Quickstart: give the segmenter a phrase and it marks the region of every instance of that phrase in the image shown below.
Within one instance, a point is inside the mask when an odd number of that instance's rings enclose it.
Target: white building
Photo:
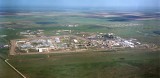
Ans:
[[[55,42],[60,43],[61,42],[58,36],[57,38],[56,36],[55,41]]]

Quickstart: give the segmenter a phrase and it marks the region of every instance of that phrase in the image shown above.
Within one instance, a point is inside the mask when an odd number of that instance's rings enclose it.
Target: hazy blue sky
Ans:
[[[160,0],[0,0],[0,7],[52,7],[56,6],[57,8],[57,6],[64,7],[118,7],[116,8],[121,7],[129,7],[138,8],[142,8],[146,7],[144,8],[152,7],[154,8],[159,7],[160,1]]]

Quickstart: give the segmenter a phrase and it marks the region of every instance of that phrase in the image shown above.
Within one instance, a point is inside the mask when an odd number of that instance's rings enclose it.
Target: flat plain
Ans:
[[[143,13],[143,16],[140,16],[135,13],[114,13],[104,14],[107,12],[98,13],[100,12],[81,12],[77,11],[73,12],[58,12],[35,12],[19,13],[8,15],[1,15],[0,22],[0,35],[8,35],[5,37],[0,37],[0,44],[9,44],[10,40],[24,38],[23,36],[19,35],[19,32],[30,30],[44,30],[45,36],[52,36],[56,35],[53,31],[62,30],[71,30],[83,32],[96,32],[109,33],[113,33],[124,38],[134,38],[145,44],[154,44],[159,47],[156,49],[125,49],[117,51],[106,51],[92,52],[74,53],[50,54],[28,55],[24,55],[8,56],[9,49],[0,49],[0,54],[5,57],[8,58],[10,63],[14,66],[28,78],[160,78],[160,57],[159,55],[160,37],[159,33],[160,29],[159,22],[158,18],[160,17],[158,13],[156,17],[154,13]],[[4,71],[6,70],[16,73],[13,71],[3,64],[0,64],[1,68],[4,68],[0,70]],[[4,74],[2,78],[13,78],[11,74],[9,77],[2,72],[0,74]],[[75,25],[79,25],[75,27],[71,27],[68,25]],[[15,77],[17,78],[16,75],[15,73]],[[150,15],[150,17],[147,16]]]

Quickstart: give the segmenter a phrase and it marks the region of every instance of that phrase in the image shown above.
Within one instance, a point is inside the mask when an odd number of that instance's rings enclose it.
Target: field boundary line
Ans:
[[[7,61],[10,59],[6,59],[5,62],[14,70],[20,75],[24,78],[28,78],[25,76],[13,66]]]

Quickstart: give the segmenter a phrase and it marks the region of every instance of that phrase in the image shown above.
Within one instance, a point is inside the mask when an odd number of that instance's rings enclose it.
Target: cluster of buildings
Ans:
[[[99,46],[101,47],[99,48],[106,48],[104,49],[108,48],[110,49],[113,48],[128,48],[126,47],[130,48],[134,48],[138,46],[139,45],[140,45],[142,44],[135,39],[129,39],[129,40],[121,38],[122,37],[116,36],[112,33],[107,33],[109,34],[95,35],[88,37],[89,41],[90,39],[93,44],[94,42],[94,45]]]
[[[80,25],[78,24],[66,24],[62,26],[71,27],[78,27]]]
[[[8,48],[10,46],[7,44],[2,43],[4,42],[1,43],[0,41],[0,49],[3,48]],[[1,39],[6,41],[8,41],[3,38],[7,36],[8,35],[0,35],[0,39]]]
[[[43,31],[45,30],[38,30],[34,31],[30,30],[25,30],[27,31],[20,32],[20,35],[26,37],[40,37],[45,33]]]
[[[40,38],[36,39],[38,38],[28,39],[24,39],[16,40],[16,47],[17,51],[33,52],[50,52],[51,50],[58,49],[60,45],[60,41],[61,42],[59,37],[54,37],[56,38],[52,37],[54,38],[51,37],[49,38]],[[64,44],[63,46],[65,46]],[[61,45],[62,47],[62,44]]]
[[[77,37],[70,35],[72,36],[65,35],[63,36],[56,36],[41,38],[42,37],[36,38],[20,39],[15,40],[15,51],[18,52],[23,52],[27,53],[32,52],[52,52],[57,51],[55,52],[60,51],[71,51],[82,48],[83,47],[79,47],[82,46],[84,43],[86,41],[79,38],[75,38]]]
[[[66,52],[88,50],[104,50],[120,48],[133,48],[137,47],[142,44],[135,39],[124,39],[118,36],[116,36],[112,33],[104,34],[106,33],[93,34],[93,33],[91,34],[83,32],[84,33],[79,32],[78,35],[74,34],[75,35],[62,35],[58,36],[44,37],[36,37],[32,38],[20,39],[15,40],[14,39],[15,43],[11,43],[13,48],[13,45],[15,45],[14,48],[15,52],[25,53],[48,52]],[[28,32],[33,33],[30,31],[26,31],[26,33]]]
[[[8,48],[10,46],[6,44],[7,45],[3,44],[0,44],[0,48]]]

